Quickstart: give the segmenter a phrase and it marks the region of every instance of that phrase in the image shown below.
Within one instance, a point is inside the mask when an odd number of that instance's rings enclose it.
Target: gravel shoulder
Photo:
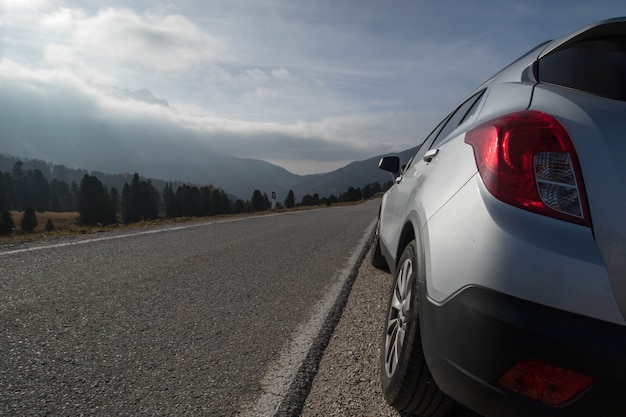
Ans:
[[[392,276],[371,266],[369,252],[360,267],[341,317],[331,337],[320,363],[309,394],[302,409],[301,417],[331,417],[335,416],[348,417],[398,417],[403,416],[386,403],[382,393],[379,378],[379,366],[380,346],[387,303],[392,281]],[[476,414],[458,405],[452,417],[481,417]]]
[[[401,416],[392,407],[388,406],[383,397],[379,380],[379,370],[380,342],[387,300],[392,278],[389,274],[380,271],[371,266],[368,257],[363,260],[342,315],[321,360],[312,388],[305,402],[302,412],[302,417],[331,416]]]

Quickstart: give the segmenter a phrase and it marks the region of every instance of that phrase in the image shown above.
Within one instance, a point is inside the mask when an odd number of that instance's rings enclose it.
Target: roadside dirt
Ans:
[[[358,417],[395,417],[404,416],[387,404],[383,397],[379,380],[379,366],[380,346],[388,296],[392,282],[392,275],[379,271],[370,265],[369,253],[362,263],[340,320],[335,329],[322,358],[310,392],[305,402],[301,417]],[[459,406],[452,417],[481,417]]]
[[[371,267],[368,255],[363,261],[340,320],[325,351],[312,387],[301,415],[305,417],[356,416],[390,416],[397,417],[401,415],[385,402],[380,386],[378,368],[381,338],[388,293],[391,283],[392,277]]]

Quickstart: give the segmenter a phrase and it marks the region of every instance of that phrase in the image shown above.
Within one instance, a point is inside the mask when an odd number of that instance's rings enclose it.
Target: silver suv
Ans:
[[[398,410],[421,416],[444,416],[459,403],[488,417],[537,416],[626,416],[626,388],[626,17],[596,23],[566,36],[538,46],[481,85],[434,129],[406,167],[394,155],[381,159],[380,168],[395,174],[395,182],[382,199],[372,264],[389,270],[394,276],[382,345],[381,378],[385,398]]]

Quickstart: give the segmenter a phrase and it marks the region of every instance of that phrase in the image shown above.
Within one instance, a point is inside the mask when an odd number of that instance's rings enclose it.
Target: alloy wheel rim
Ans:
[[[397,275],[394,287],[393,294],[391,298],[389,312],[386,325],[385,344],[385,370],[388,378],[392,377],[396,371],[401,354],[404,347],[408,326],[410,321],[411,295],[411,288],[412,284],[411,279],[413,272],[413,263],[411,259],[406,259]]]

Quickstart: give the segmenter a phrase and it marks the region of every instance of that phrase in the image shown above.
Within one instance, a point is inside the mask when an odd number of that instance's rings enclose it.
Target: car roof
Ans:
[[[556,39],[545,41],[534,47],[514,61],[490,77],[473,90],[465,97],[463,101],[474,95],[481,90],[486,88],[497,79],[501,82],[512,81],[519,81],[522,79],[534,78],[532,64],[547,55],[575,42],[583,40],[606,36],[614,36],[619,35],[626,36],[626,16],[599,21],[588,25]]]
[[[617,17],[600,21],[586,26],[549,42],[540,54],[539,59],[547,55],[571,44],[579,41],[601,37],[610,36],[626,36],[626,17]]]

